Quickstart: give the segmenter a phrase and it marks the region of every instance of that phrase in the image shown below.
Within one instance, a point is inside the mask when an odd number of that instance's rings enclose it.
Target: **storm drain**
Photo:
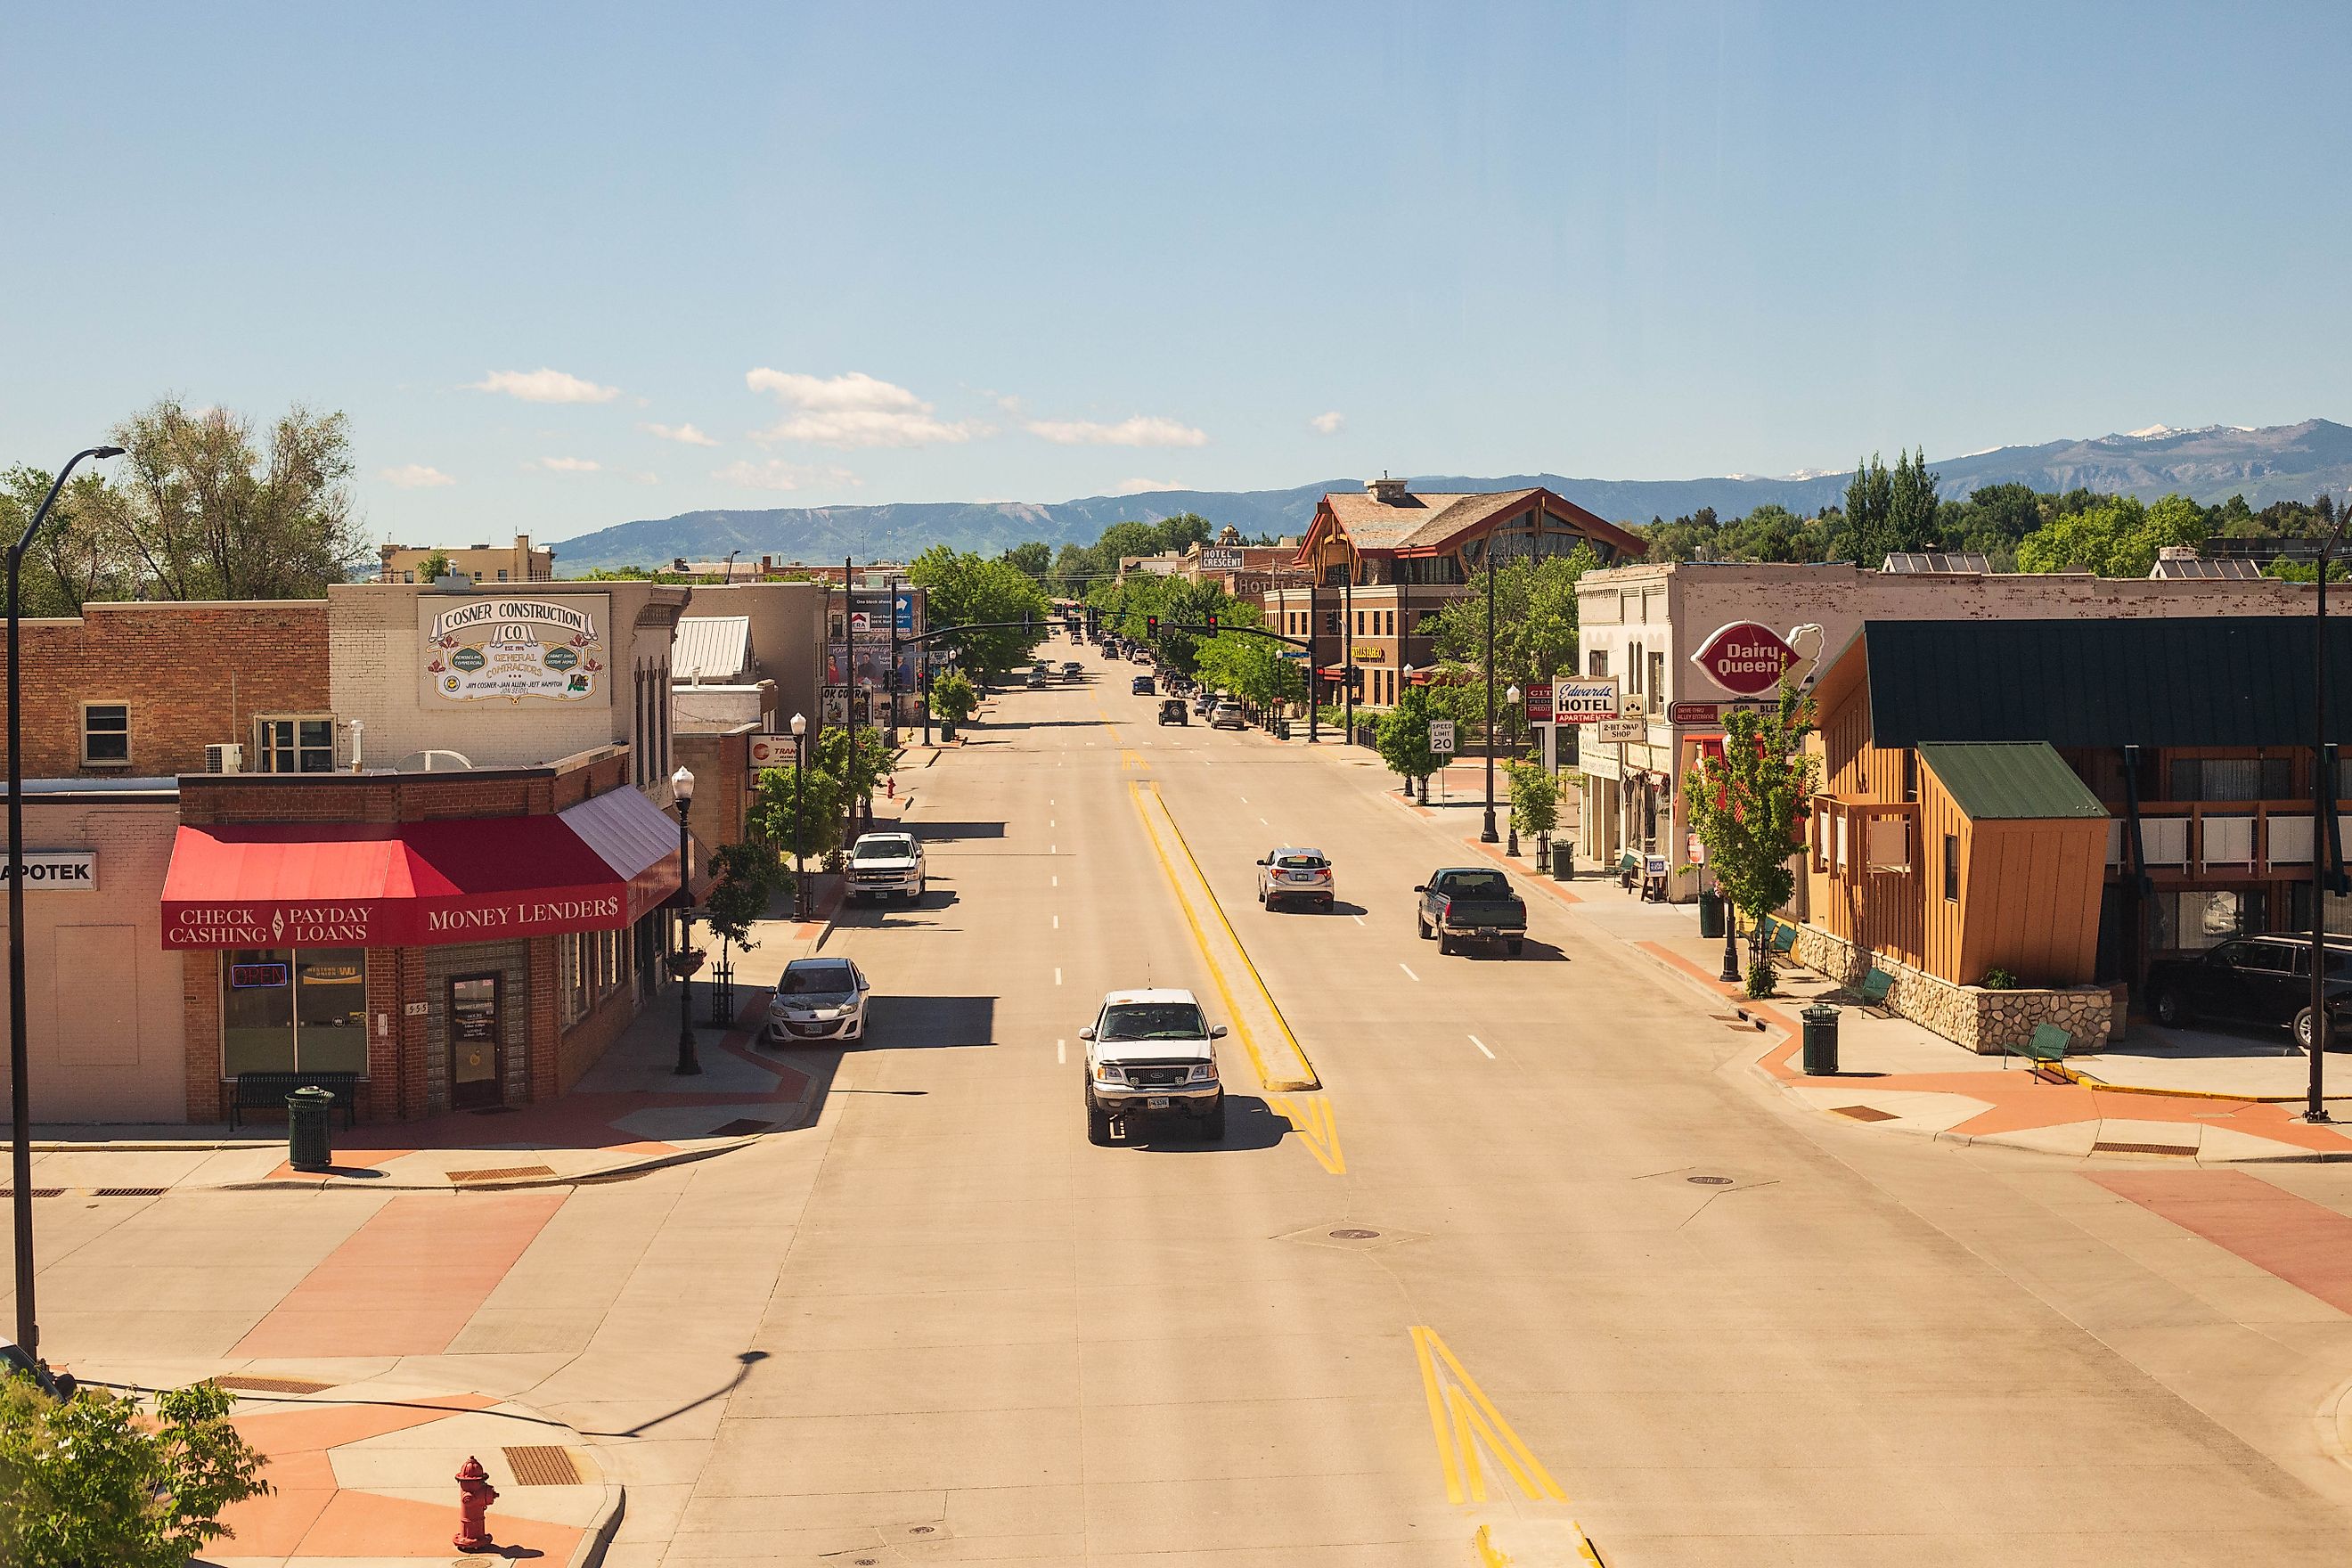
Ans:
[[[244,1374],[233,1374],[213,1378],[212,1382],[225,1390],[245,1393],[301,1394],[320,1393],[336,1385],[331,1383],[301,1378]]]
[[[36,1188],[28,1190],[33,1198],[52,1198],[63,1195],[65,1188]],[[16,1195],[15,1188],[0,1188],[0,1197],[12,1198]]]
[[[504,1181],[551,1176],[555,1174],[551,1167],[541,1165],[456,1171],[447,1172],[448,1180],[462,1184],[495,1181]]]
[[[2142,1142],[2098,1142],[2093,1145],[2093,1152],[2152,1154],[2179,1156],[2194,1156],[2198,1152],[2197,1146]]]
[[[570,1486],[582,1484],[583,1479],[570,1452],[561,1446],[526,1446],[503,1447],[502,1453],[518,1486]]]
[[[131,1186],[96,1187],[92,1194],[99,1197],[151,1197],[163,1195],[169,1189],[158,1186],[135,1187]]]
[[[1869,1106],[1849,1106],[1835,1108],[1833,1112],[1866,1122],[1874,1122],[1898,1119],[1895,1115]]]

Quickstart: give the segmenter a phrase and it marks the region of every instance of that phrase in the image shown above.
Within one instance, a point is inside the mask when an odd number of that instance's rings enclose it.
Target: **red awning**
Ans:
[[[624,789],[584,805],[628,797],[599,810],[622,830],[594,835],[565,815],[383,824],[268,824],[179,827],[161,903],[164,947],[419,946],[625,928],[668,896],[678,881],[674,837],[666,857],[647,860],[649,825],[669,819],[635,790]]]

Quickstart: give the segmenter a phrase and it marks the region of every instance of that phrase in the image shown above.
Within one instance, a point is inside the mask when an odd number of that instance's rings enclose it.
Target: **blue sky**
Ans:
[[[2352,12],[2340,5],[902,5],[719,6],[236,5],[15,8],[0,112],[14,222],[0,266],[8,329],[0,459],[50,466],[161,393],[267,416],[296,400],[351,415],[370,531],[421,543],[572,533],[690,509],[990,499],[1055,500],[1148,483],[1267,489],[1379,470],[1640,479],[1842,467],[1857,452],[1923,442],[1932,456],[2146,426],[2344,418]]]

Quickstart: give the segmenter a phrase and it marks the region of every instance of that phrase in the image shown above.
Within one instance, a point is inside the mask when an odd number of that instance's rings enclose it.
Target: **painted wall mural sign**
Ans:
[[[481,596],[452,601],[428,596],[419,601],[420,631],[424,646],[424,691],[427,701],[448,705],[504,702],[509,706],[564,706],[609,702],[609,595],[584,595],[558,597]]]
[[[1752,622],[1733,622],[1715,631],[1691,657],[1691,661],[1720,689],[1744,696],[1757,696],[1775,689],[1783,673],[1801,657],[1780,636],[1767,626]]]

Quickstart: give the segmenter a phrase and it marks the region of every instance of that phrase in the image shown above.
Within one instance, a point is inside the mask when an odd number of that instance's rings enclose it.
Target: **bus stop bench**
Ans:
[[[2036,1026],[2029,1039],[2021,1043],[2011,1043],[2004,1047],[2004,1068],[2008,1057],[2013,1055],[2025,1058],[2032,1064],[2036,1076],[2053,1081],[2072,1081],[2054,1069],[2056,1064],[2063,1061],[2071,1046],[2071,1037],[2065,1029],[2054,1025],[2046,1024]]]
[[[1881,1019],[1891,1019],[1895,1016],[1885,1005],[1894,982],[1892,974],[1873,966],[1866,973],[1861,982],[1847,993],[1862,1009]]]
[[[258,1071],[235,1074],[230,1100],[231,1128],[239,1128],[243,1109],[284,1110],[287,1098],[299,1088],[313,1087],[324,1089],[335,1094],[348,1128],[355,1127],[355,1104],[359,1074],[351,1072]]]

